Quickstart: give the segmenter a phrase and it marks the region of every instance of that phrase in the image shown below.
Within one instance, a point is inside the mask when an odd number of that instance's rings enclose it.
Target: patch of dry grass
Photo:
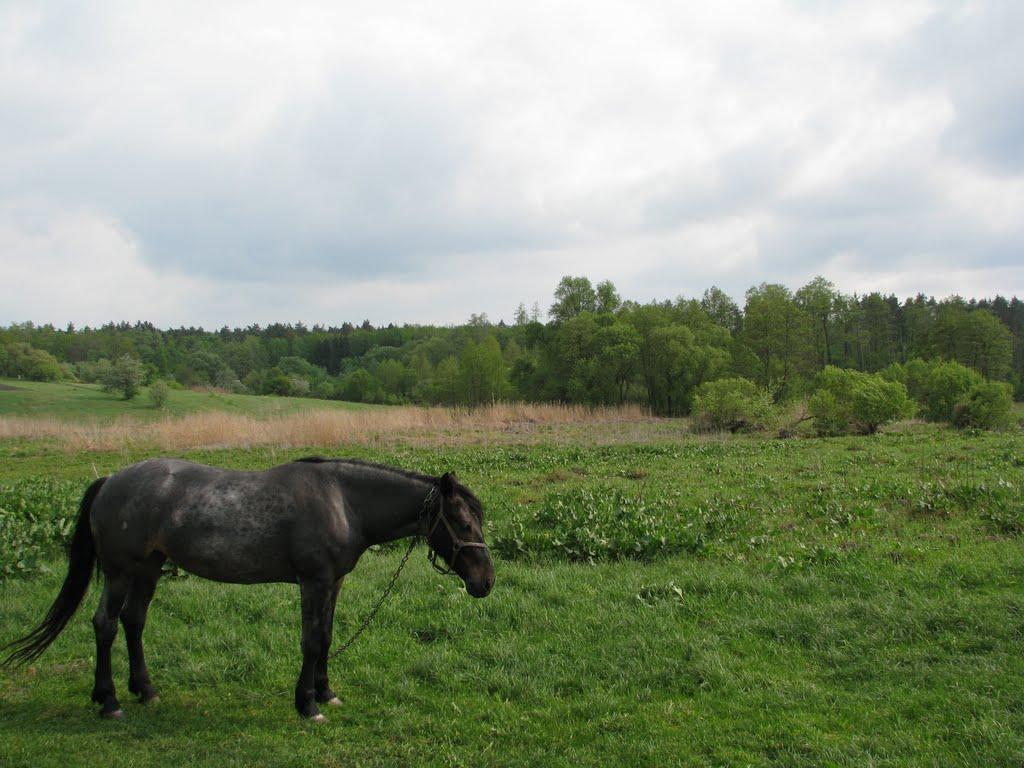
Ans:
[[[504,403],[473,409],[397,407],[358,411],[309,411],[260,419],[250,416],[220,412],[205,412],[147,422],[125,417],[112,422],[69,422],[51,418],[0,417],[0,439],[51,440],[67,450],[115,450],[131,447],[176,450],[273,445],[283,447],[373,444],[400,438],[414,442],[472,442],[502,435],[522,439],[547,432],[547,428],[565,426],[583,430],[597,425],[612,426],[611,432],[629,434],[635,427],[657,421],[642,407],[593,408],[577,405]]]

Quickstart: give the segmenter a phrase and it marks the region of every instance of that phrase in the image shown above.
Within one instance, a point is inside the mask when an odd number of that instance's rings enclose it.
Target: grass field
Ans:
[[[433,574],[419,550],[376,625],[332,667],[332,682],[345,703],[320,727],[298,721],[290,697],[298,664],[298,590],[286,585],[236,587],[186,577],[162,580],[145,634],[150,668],[163,700],[152,709],[129,703],[123,640],[116,645],[115,675],[128,716],[121,722],[101,721],[90,703],[95,587],[64,636],[31,668],[0,671],[0,766],[93,765],[489,765],[1020,766],[1024,761],[1024,434],[967,435],[921,424],[867,438],[781,440],[669,436],[652,422],[653,439],[546,441],[516,444],[505,435],[471,445],[366,445],[178,451],[174,453],[221,466],[260,468],[308,453],[352,455],[436,473],[453,468],[486,504],[488,540],[496,546],[497,587],[488,599],[472,600],[455,581]],[[69,514],[89,479],[149,454],[144,450],[66,452],[45,441],[0,444],[0,503],[37,522],[44,569],[0,580],[0,640],[16,637],[43,615],[64,572],[42,518]],[[579,520],[614,538],[616,521],[588,517],[587,505],[609,497],[685,533],[683,549],[649,540],[639,559],[613,559],[593,540],[594,561],[574,562]],[[368,554],[345,584],[336,622],[336,639],[353,629],[397,565],[398,550]],[[546,538],[530,535],[540,520],[551,527]]]
[[[37,382],[0,379],[0,416],[46,417],[67,420],[82,420],[111,421],[124,416],[149,420],[212,411],[260,417],[290,414],[315,409],[364,409],[373,407],[364,404],[290,397],[238,395],[215,391],[171,390],[165,409],[158,410],[151,405],[145,387],[135,399],[127,401],[114,394],[103,392],[97,384]]]

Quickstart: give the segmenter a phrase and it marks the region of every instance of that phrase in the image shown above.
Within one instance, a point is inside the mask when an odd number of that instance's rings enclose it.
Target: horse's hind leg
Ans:
[[[116,636],[118,619],[126,598],[130,583],[130,579],[127,575],[106,573],[103,589],[99,604],[93,618],[96,641],[96,655],[95,684],[91,695],[92,701],[101,705],[101,716],[115,718],[121,717],[122,712],[115,693],[111,670],[111,647]]]
[[[329,683],[328,672],[329,652],[332,640],[333,625],[336,603],[343,579],[343,577],[334,584],[328,607],[324,627],[324,640],[317,663],[314,679],[315,687],[315,700],[320,703],[326,703],[332,705],[340,705],[341,702],[331,688]]]
[[[129,662],[129,676],[128,687],[130,692],[137,695],[141,703],[146,703],[156,699],[157,693],[151,682],[145,660],[142,639],[148,609],[160,576],[164,555],[155,552],[146,562],[144,567],[133,577],[121,618],[125,633]]]

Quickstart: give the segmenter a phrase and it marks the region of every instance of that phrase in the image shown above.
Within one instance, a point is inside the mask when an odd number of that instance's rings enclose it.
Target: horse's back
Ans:
[[[286,482],[272,472],[248,472],[220,469],[178,459],[161,458],[133,464],[108,478],[94,510],[92,524],[101,559],[129,565],[159,552],[187,570],[212,579],[237,582],[293,580],[288,550],[290,528],[296,517],[294,496]]]

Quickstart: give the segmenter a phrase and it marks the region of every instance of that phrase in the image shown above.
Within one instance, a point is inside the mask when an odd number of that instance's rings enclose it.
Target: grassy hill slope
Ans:
[[[208,391],[172,390],[165,409],[157,410],[151,404],[144,388],[134,400],[126,401],[113,394],[103,392],[98,385],[77,383],[49,383],[0,379],[0,416],[52,417],[70,421],[89,419],[108,421],[123,416],[150,419],[207,411],[218,411],[262,417],[287,414],[316,409],[363,409],[375,407],[364,404],[303,398],[230,394]]]

